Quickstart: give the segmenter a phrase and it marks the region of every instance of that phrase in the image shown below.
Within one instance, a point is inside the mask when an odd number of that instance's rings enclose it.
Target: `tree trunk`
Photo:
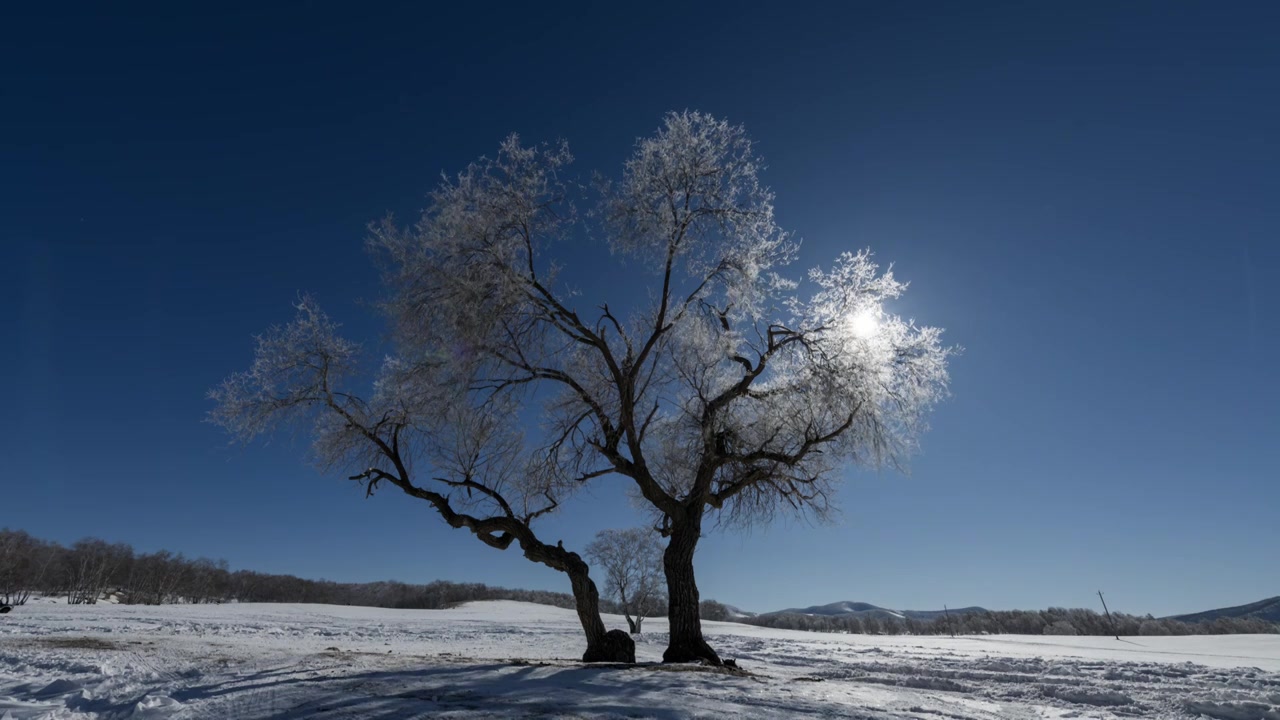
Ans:
[[[583,662],[635,663],[635,645],[628,634],[620,630],[607,631],[600,614],[598,589],[589,576],[589,566],[578,555],[559,546],[551,546],[537,541],[530,533],[520,542],[526,557],[564,572],[569,577],[575,602],[575,608],[587,640],[587,649],[583,656]]]
[[[599,598],[597,588],[584,569],[575,568],[571,570],[566,570],[570,580],[577,613],[588,643],[588,652],[602,642],[606,633],[606,629],[599,612]]]
[[[670,540],[664,554],[664,568],[669,596],[668,613],[670,628],[669,644],[663,656],[663,662],[673,663],[701,661],[718,666],[723,664],[717,653],[707,644],[702,635],[699,611],[700,598],[694,575],[693,557],[699,539],[703,509],[700,504],[695,508],[688,509],[684,516],[672,519]]]
[[[641,628],[644,617],[639,615],[638,615],[633,619],[630,615],[626,616],[631,634],[641,634]]]
[[[635,663],[635,643],[628,634],[618,630],[606,631],[599,610],[599,600],[598,591],[593,581],[589,577],[586,564],[579,561],[565,572],[570,576],[576,608],[588,642],[588,647],[582,658],[584,662]]]
[[[578,554],[564,548],[562,543],[550,545],[538,539],[526,521],[520,520],[511,515],[479,519],[454,511],[446,497],[414,487],[405,477],[403,468],[397,459],[402,479],[397,483],[409,494],[429,501],[450,526],[457,528],[469,528],[483,543],[503,551],[515,540],[526,558],[565,573],[569,577],[575,602],[575,608],[586,637],[588,646],[583,658],[583,662],[602,662],[635,663],[634,642],[627,633],[620,630],[606,631],[600,614],[598,589],[589,576],[589,566]]]

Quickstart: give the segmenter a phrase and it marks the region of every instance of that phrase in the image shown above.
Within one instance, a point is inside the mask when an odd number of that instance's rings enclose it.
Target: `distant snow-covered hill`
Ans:
[[[1280,623],[1280,596],[1270,598],[1244,605],[1229,607],[1182,615],[1172,616],[1170,619],[1193,623],[1208,621],[1220,618],[1256,618],[1271,622]]]
[[[920,620],[932,620],[949,612],[956,615],[978,612],[985,612],[985,608],[977,607],[954,608],[947,610],[895,610],[861,602],[841,601],[833,603],[802,608],[791,608],[764,614],[765,615],[798,614],[833,617],[843,617],[848,616],[901,619],[910,618]]]

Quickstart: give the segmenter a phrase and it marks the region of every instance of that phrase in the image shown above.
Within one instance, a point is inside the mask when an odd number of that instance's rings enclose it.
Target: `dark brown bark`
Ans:
[[[513,541],[518,544],[526,558],[565,573],[569,577],[577,613],[587,640],[587,648],[583,658],[584,662],[634,663],[634,643],[626,633],[619,631],[607,632],[600,614],[598,589],[589,576],[589,566],[578,554],[564,548],[561,544],[551,545],[539,540],[525,519],[518,518],[510,510],[510,506],[495,490],[477,485],[479,490],[494,497],[506,514],[484,518],[477,518],[454,510],[447,496],[415,486],[408,478],[408,471],[395,449],[375,439],[388,457],[394,461],[397,470],[395,474],[373,469],[352,478],[369,480],[371,486],[378,480],[385,480],[399,486],[406,494],[428,501],[451,527],[469,529],[481,542],[498,549],[507,549]]]
[[[703,508],[701,502],[672,520],[669,544],[664,554],[664,567],[669,595],[668,616],[670,627],[669,645],[663,656],[663,662],[674,663],[699,661],[718,666],[722,664],[718,655],[706,642],[702,635],[699,612],[700,596],[695,582],[693,559],[700,533]]]
[[[570,577],[577,612],[587,638],[588,646],[582,658],[583,662],[635,663],[635,644],[628,634],[618,630],[606,631],[599,610],[599,597],[597,588],[588,573],[589,567],[578,555],[557,546],[554,550],[568,555],[563,569]]]
[[[627,634],[620,631],[607,632],[600,614],[598,589],[589,576],[589,566],[579,555],[558,545],[552,546],[541,542],[532,537],[532,533],[526,529],[527,534],[518,538],[526,558],[564,572],[569,576],[577,614],[587,640],[587,648],[583,656],[585,662],[635,663],[634,643]]]
[[[564,571],[569,575],[577,613],[587,641],[589,653],[602,642],[605,635],[606,629],[599,612],[599,600],[598,591],[594,583],[587,575],[584,564],[581,570],[574,569]]]
[[[629,634],[621,630],[615,629],[607,632],[602,641],[585,653],[582,662],[635,663],[635,643]]]

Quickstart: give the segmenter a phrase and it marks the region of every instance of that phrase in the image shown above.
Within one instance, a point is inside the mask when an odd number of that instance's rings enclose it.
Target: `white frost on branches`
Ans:
[[[748,519],[785,507],[825,510],[838,469],[847,464],[900,466],[915,448],[930,408],[946,394],[948,349],[941,345],[941,330],[905,322],[887,308],[907,287],[873,262],[870,252],[842,253],[828,269],[815,268],[802,278],[784,274],[799,246],[774,220],[774,194],[759,182],[760,163],[743,129],[696,112],[669,113],[657,134],[639,141],[618,182],[602,186],[598,207],[586,220],[619,251],[651,270],[650,306],[578,308],[557,280],[554,246],[584,221],[574,210],[574,186],[562,178],[572,158],[565,144],[525,147],[514,134],[502,143],[496,158],[482,158],[439,185],[419,222],[406,229],[389,220],[374,227],[368,244],[384,265],[395,355],[384,363],[369,401],[336,390],[358,355],[358,346],[340,339],[310,299],[303,299],[296,322],[262,337],[253,369],[228,381],[217,393],[219,417],[244,435],[262,431],[276,414],[318,404],[333,412],[321,413],[316,450],[326,462],[360,461],[373,434],[399,426],[399,440],[436,468],[518,496],[522,505],[544,509],[591,478],[617,473],[634,479],[638,492],[661,514],[694,499]],[[526,433],[517,421],[536,407],[544,423]]]
[[[559,507],[566,495],[606,474],[627,478],[661,524],[687,522],[695,538],[704,511],[725,511],[725,519],[759,520],[783,508],[823,514],[846,465],[901,467],[917,446],[931,408],[947,394],[949,353],[937,328],[918,326],[893,314],[890,305],[907,287],[875,264],[869,251],[841,254],[829,267],[789,274],[799,243],[775,222],[773,193],[758,179],[762,165],[743,129],[698,112],[669,113],[655,135],[639,140],[615,183],[601,182],[594,198],[564,177],[573,158],[565,144],[527,146],[511,135],[493,158],[481,158],[454,177],[443,178],[418,222],[406,228],[389,219],[372,228],[368,246],[383,265],[392,347],[367,397],[349,390],[360,348],[336,335],[336,326],[306,297],[294,322],[260,337],[254,366],[216,389],[214,419],[245,438],[300,415],[314,419],[317,455],[326,463],[352,466],[371,487],[386,479],[439,505],[528,522]],[[649,283],[647,302],[631,307],[622,300],[586,307],[559,282],[556,246],[575,232],[606,238],[614,252],[647,271],[634,276]],[[408,482],[415,463],[435,489]],[[478,532],[487,543],[503,535]]]

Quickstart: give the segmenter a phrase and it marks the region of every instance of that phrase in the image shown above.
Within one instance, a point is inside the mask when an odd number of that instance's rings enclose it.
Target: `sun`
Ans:
[[[877,312],[874,309],[868,308],[858,312],[852,317],[851,326],[854,336],[863,339],[868,339],[875,335],[879,329],[880,325]]]

